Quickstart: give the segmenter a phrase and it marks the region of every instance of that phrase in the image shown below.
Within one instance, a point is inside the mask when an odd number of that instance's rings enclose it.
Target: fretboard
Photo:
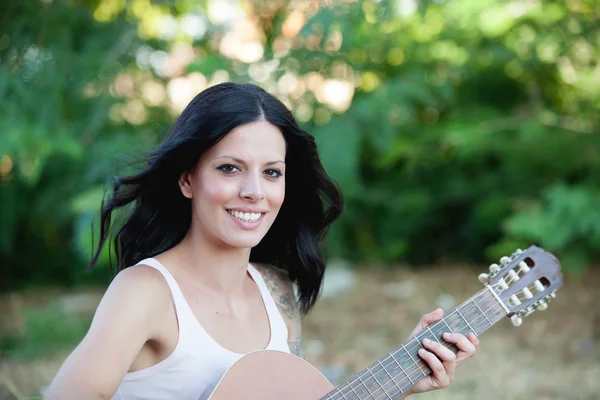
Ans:
[[[506,315],[499,299],[488,289],[484,289],[456,308],[443,318],[408,340],[399,347],[386,355],[342,385],[326,395],[322,400],[344,399],[361,400],[385,400],[396,399],[407,391],[419,381],[431,373],[426,363],[419,357],[417,352],[422,347],[421,343],[425,338],[439,342],[456,353],[458,350],[454,344],[442,340],[442,334],[446,332],[458,332],[465,335],[472,332],[478,336]]]

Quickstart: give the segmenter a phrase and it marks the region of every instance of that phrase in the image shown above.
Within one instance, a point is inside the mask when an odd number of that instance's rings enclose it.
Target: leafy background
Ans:
[[[482,262],[535,242],[560,255],[566,270],[583,271],[600,250],[600,138],[598,134],[600,95],[598,4],[593,1],[445,1],[416,3],[411,1],[343,1],[320,7],[318,2],[254,1],[47,1],[8,2],[0,26],[0,83],[1,105],[0,166],[1,185],[0,256],[4,272],[3,289],[53,280],[75,284],[90,278],[82,269],[91,252],[91,229],[108,177],[162,138],[179,111],[196,93],[207,86],[225,80],[257,83],[285,101],[318,141],[326,169],[341,184],[348,204],[345,214],[332,231],[327,246],[330,255],[375,262],[406,261],[417,265],[445,259]]]
[[[485,264],[534,242],[559,256],[566,274],[577,277],[593,269],[600,253],[600,3],[594,0],[541,1],[537,0],[363,0],[357,1],[209,0],[7,0],[0,15],[0,235],[1,289],[15,293],[30,288],[108,283],[108,251],[104,252],[99,268],[90,274],[84,269],[91,253],[99,205],[111,176],[134,168],[142,153],[160,141],[180,111],[202,89],[225,80],[258,84],[288,104],[304,128],[316,136],[326,170],[342,185],[347,210],[331,230],[326,245],[327,257],[351,260],[354,265],[390,267],[405,263],[417,268],[434,264]],[[15,341],[4,341],[4,348],[15,348]]]

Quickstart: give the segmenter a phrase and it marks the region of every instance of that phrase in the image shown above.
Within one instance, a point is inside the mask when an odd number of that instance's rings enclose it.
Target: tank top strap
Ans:
[[[274,299],[269,290],[260,272],[249,263],[248,266],[248,271],[259,288],[271,325],[272,333],[278,332],[284,341],[287,342],[288,334],[287,326],[276,304]]]
[[[153,258],[147,258],[138,262],[136,265],[146,265],[159,271],[163,276],[167,283],[169,287],[174,305],[177,318],[181,331],[182,319],[182,314],[185,314],[186,307],[187,303],[180,288],[175,279],[167,269],[157,260]]]

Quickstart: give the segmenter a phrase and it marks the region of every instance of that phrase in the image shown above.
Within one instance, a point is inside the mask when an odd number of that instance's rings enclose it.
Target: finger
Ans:
[[[473,332],[469,333],[467,337],[475,347],[477,351],[478,347],[479,348],[480,343],[478,338]]]
[[[432,372],[432,380],[437,384],[438,388],[442,388],[448,386],[450,382],[450,378],[447,373],[446,369],[442,363],[436,356],[436,355],[422,348],[418,352],[419,356],[427,363]]]
[[[443,309],[439,308],[427,314],[426,314],[421,318],[420,325],[424,328],[437,321],[442,318],[444,313]]]
[[[463,335],[458,333],[443,333],[443,339],[450,343],[454,343],[459,350],[456,356],[458,361],[461,361],[474,355],[476,351],[475,345]]]
[[[427,339],[423,339],[423,344],[430,352],[434,353],[437,357],[442,363],[449,378],[451,381],[453,378],[457,360],[457,355],[452,351],[438,342]]]
[[[436,341],[425,338],[422,343],[425,348],[429,351],[433,353],[443,362],[454,362],[456,359],[456,354],[452,351],[446,347]]]

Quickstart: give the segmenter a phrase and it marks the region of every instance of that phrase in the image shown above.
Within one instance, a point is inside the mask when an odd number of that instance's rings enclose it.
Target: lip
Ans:
[[[230,213],[229,210],[243,212],[241,211],[245,209],[239,208],[241,209],[227,209],[227,213],[238,227],[244,230],[253,230],[259,227],[260,223],[261,224],[265,214],[264,212],[257,211],[242,211],[244,212],[252,212],[261,214],[258,220],[252,222],[248,221],[244,221],[237,218]]]

